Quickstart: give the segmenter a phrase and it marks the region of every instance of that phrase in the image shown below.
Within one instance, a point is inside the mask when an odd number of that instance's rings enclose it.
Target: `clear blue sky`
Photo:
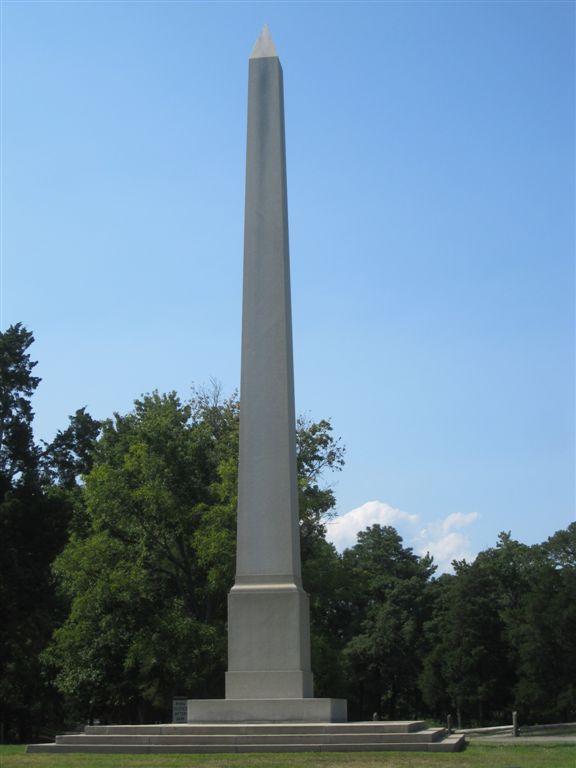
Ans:
[[[2,13],[2,327],[21,320],[35,335],[34,355],[43,381],[35,399],[37,435],[48,440],[81,405],[100,418],[129,410],[135,397],[154,388],[189,395],[190,387],[216,377],[230,393],[239,383],[247,59],[263,23],[268,22],[284,68],[297,410],[316,418],[329,417],[348,449],[346,469],[334,479],[340,514],[351,513],[339,533],[370,521],[393,522],[416,550],[429,546],[441,561],[493,545],[501,529],[528,543],[539,542],[574,520],[574,4],[570,2],[203,2],[4,2]]]

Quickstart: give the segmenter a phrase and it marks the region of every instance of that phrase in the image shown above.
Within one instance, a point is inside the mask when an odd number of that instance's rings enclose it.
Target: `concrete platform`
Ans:
[[[425,728],[422,721],[390,722],[257,724],[172,724],[149,726],[87,726],[83,734],[68,734],[56,737],[56,743],[29,745],[27,751],[31,753],[101,753],[138,754],[288,752],[416,751],[421,752],[449,752],[461,750],[465,743],[463,735],[449,734],[442,728]]]

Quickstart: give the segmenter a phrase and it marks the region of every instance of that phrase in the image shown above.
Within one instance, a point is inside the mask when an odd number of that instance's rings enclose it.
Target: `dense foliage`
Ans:
[[[71,724],[93,720],[147,722],[169,718],[173,696],[221,697],[226,659],[226,596],[234,579],[238,398],[223,399],[217,387],[196,393],[185,403],[174,393],[144,395],[129,413],[98,423],[80,408],[50,444],[34,443],[32,397],[39,382],[28,352],[34,337],[19,324],[0,334],[0,740],[26,740]],[[392,527],[373,526],[358,534],[357,543],[340,555],[326,539],[324,523],[336,502],[323,474],[342,468],[345,454],[328,421],[298,420],[297,429],[302,555],[305,586],[311,597],[312,651],[317,695],[346,696],[352,718],[410,718],[454,713],[462,724],[509,721],[511,709],[520,709],[524,721],[567,720],[576,717],[576,524],[531,548],[502,533],[495,547],[480,553],[473,563],[455,562],[453,575],[436,576],[432,557],[417,557]]]

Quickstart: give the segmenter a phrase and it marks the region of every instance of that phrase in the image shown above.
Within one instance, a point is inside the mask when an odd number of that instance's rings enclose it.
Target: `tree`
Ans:
[[[232,570],[225,553],[233,553],[231,524],[218,526],[230,511],[219,495],[219,466],[225,464],[237,431],[237,406],[231,402],[212,407],[200,396],[190,403],[182,403],[175,393],[164,395],[153,393],[136,401],[134,411],[105,422],[92,469],[86,476],[85,500],[86,528],[74,534],[54,568],[71,603],[71,612],[44,658],[58,670],[56,681],[60,690],[75,699],[80,715],[142,720],[167,710],[172,697],[184,690],[199,696],[218,694],[214,682],[222,665],[225,615],[223,605],[227,576]]]
[[[0,602],[2,613],[0,624],[0,738],[23,736],[27,730],[26,706],[34,702],[40,686],[34,681],[38,677],[37,650],[51,628],[41,612],[46,595],[46,563],[53,553],[53,538],[58,539],[58,530],[47,531],[46,523],[55,523],[54,517],[47,514],[39,483],[38,454],[33,439],[31,398],[40,380],[31,373],[37,363],[31,361],[28,351],[34,336],[18,323],[0,334]]]
[[[434,616],[426,626],[429,647],[420,681],[425,701],[435,715],[443,715],[449,709],[456,712],[460,723],[463,718],[476,722],[509,722],[512,709],[521,710],[523,720],[566,719],[575,713],[576,614],[574,609],[576,528],[574,524],[565,531],[560,531],[542,545],[528,546],[513,539],[510,533],[501,532],[495,547],[480,552],[473,563],[454,562],[455,574],[438,580],[435,592]]]
[[[167,715],[173,695],[221,696],[226,662],[226,599],[233,582],[235,558],[239,405],[235,396],[223,401],[218,390],[196,392],[191,402],[183,402],[173,393],[161,395],[156,392],[137,400],[133,411],[105,422],[92,467],[85,478],[85,522],[77,528],[54,568],[71,606],[69,617],[57,631],[44,660],[55,670],[57,687],[74,701],[79,716],[142,721]],[[307,525],[308,563],[314,558],[322,529],[321,519],[333,499],[318,483],[319,473],[339,461],[340,449],[334,451],[327,421],[299,429],[299,445],[305,446],[299,456],[303,527]]]
[[[15,488],[26,487],[37,483],[38,452],[34,444],[32,427],[33,415],[31,398],[40,381],[32,372],[37,363],[30,360],[28,350],[34,340],[34,336],[19,323],[10,327],[4,332],[0,332],[0,502]]]
[[[55,484],[64,489],[71,490],[77,487],[80,478],[92,469],[95,446],[102,425],[90,415],[84,407],[77,410],[73,416],[69,417],[69,426],[63,431],[59,430],[53,441],[48,444],[44,442],[44,449],[40,455],[40,464],[43,474],[44,483],[48,485]]]
[[[132,412],[98,423],[81,407],[50,443],[34,444],[32,398],[39,383],[29,352],[34,336],[18,323],[0,335],[0,738],[37,739],[40,728],[61,726],[63,693],[72,719],[98,718],[143,721],[167,716],[173,695],[220,696],[226,663],[226,597],[234,579],[239,406],[236,395],[224,400],[218,386],[196,392],[189,402],[155,392],[136,401]],[[296,436],[303,581],[311,596],[312,652],[317,694],[348,697],[352,716],[370,717],[374,710],[389,718],[418,716],[424,708],[440,717],[450,710],[469,721],[508,721],[511,708],[520,708],[523,720],[566,719],[576,717],[576,607],[576,523],[539,545],[528,547],[502,532],[495,547],[482,551],[473,563],[454,562],[455,573],[433,580],[434,567],[431,557],[417,557],[393,528],[374,526],[358,534],[358,543],[340,556],[326,540],[324,521],[331,515],[336,500],[324,474],[342,468],[345,452],[327,420],[298,419]]]
[[[509,533],[501,532],[496,547],[480,552],[474,562],[458,561],[453,562],[455,573],[439,580],[435,592],[434,618],[425,626],[429,648],[420,682],[425,701],[436,716],[444,716],[447,711],[455,711],[460,725],[464,719],[481,724],[485,721],[496,722],[509,722],[514,703],[513,691],[516,683],[516,668],[513,650],[509,641],[508,631],[512,615],[527,587],[527,575],[531,565],[530,548],[514,540]]]
[[[515,705],[527,720],[540,721],[571,721],[576,715],[576,607],[574,599],[576,592],[576,523],[571,523],[566,530],[558,531],[543,544],[531,548],[531,567],[527,575],[527,586],[510,615],[508,633],[515,655],[517,671],[517,681],[515,689]]]
[[[499,710],[508,710],[511,696],[511,671],[504,624],[499,607],[497,582],[490,570],[481,563],[470,564],[462,561],[454,563],[455,575],[443,579],[438,598],[434,618],[426,627],[430,652],[426,659],[421,683],[426,702],[437,715],[446,714],[438,711],[448,697],[451,711],[456,711],[459,727],[465,718],[481,724]]]
[[[402,539],[393,527],[375,525],[358,534],[358,543],[344,553],[343,560],[349,576],[350,619],[349,624],[351,635],[345,648],[344,654],[351,680],[358,681],[350,689],[352,709],[364,717],[370,717],[375,710],[387,718],[412,717],[422,708],[418,683],[423,656],[422,627],[430,615],[428,595],[431,577],[435,569],[431,556],[417,557],[410,548],[403,547]]]
[[[38,655],[48,643],[61,607],[54,592],[50,565],[65,543],[72,502],[60,489],[47,487],[43,467],[49,467],[49,452],[43,454],[33,440],[33,420],[32,397],[41,379],[32,374],[36,363],[32,361],[28,350],[34,341],[33,334],[17,323],[0,334],[0,602],[1,606],[0,631],[0,740],[13,739],[23,740],[37,734],[40,726],[50,723],[57,709],[57,698],[52,687],[43,676]]]
[[[67,430],[58,434],[54,442],[41,448],[34,443],[32,397],[41,380],[32,374],[36,364],[28,354],[35,337],[19,323],[0,333],[0,606],[0,740],[37,738],[40,727],[53,725],[58,716],[59,699],[50,681],[45,678],[38,657],[48,643],[55,625],[62,620],[65,607],[57,597],[51,572],[52,562],[64,545],[78,490],[77,478],[90,464],[90,453],[98,433],[98,424],[82,409],[76,412]]]

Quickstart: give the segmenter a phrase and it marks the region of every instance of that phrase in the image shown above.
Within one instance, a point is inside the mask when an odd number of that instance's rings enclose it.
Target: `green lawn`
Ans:
[[[15,746],[0,746],[0,768],[272,768],[343,768],[347,766],[360,768],[576,768],[576,747],[569,745],[490,746],[470,745],[465,751],[458,753],[338,753],[328,754],[306,753],[284,754],[202,755],[97,755],[71,754],[67,755],[25,754],[25,747]]]

